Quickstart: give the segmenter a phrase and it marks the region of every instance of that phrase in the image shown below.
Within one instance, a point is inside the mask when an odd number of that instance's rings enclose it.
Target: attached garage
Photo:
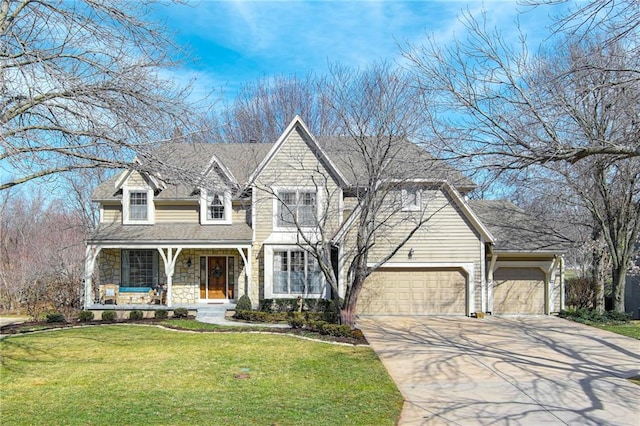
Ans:
[[[530,267],[521,267],[507,268],[503,267],[498,269],[494,272],[493,293],[493,314],[497,315],[504,314],[545,314],[545,277],[543,272],[540,268]]]
[[[467,290],[467,280],[465,272],[460,269],[449,268],[445,269],[389,268],[380,268],[367,279],[358,300],[357,313],[365,315],[465,315],[466,311]]]

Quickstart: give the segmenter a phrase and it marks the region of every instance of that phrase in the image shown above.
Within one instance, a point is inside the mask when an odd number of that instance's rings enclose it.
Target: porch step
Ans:
[[[208,305],[204,307],[200,306],[197,309],[197,314],[195,319],[200,322],[220,325],[239,326],[245,326],[248,324],[234,321],[230,321],[225,318],[225,314],[228,309],[235,309],[235,304],[225,304],[223,305]],[[251,325],[255,326],[269,328],[288,328],[289,324],[271,324],[257,323]]]
[[[227,310],[236,308],[234,304],[221,304],[217,305],[198,306],[197,311],[196,320],[201,322],[219,324],[225,324],[229,321],[226,321],[225,316]]]

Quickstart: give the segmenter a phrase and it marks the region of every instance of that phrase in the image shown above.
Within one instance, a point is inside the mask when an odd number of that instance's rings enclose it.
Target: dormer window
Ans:
[[[216,194],[215,195],[207,197],[208,211],[207,220],[224,220],[225,216],[224,195]]]
[[[147,220],[148,207],[147,206],[147,193],[140,191],[133,191],[129,193],[130,198],[129,205],[129,220],[132,221],[140,220],[145,221]]]
[[[201,224],[231,224],[231,195],[229,191],[219,192],[209,192],[203,189],[201,192],[200,204],[201,220]]]
[[[153,194],[153,190],[142,188],[129,188],[125,187],[123,190],[123,223],[135,225],[140,224],[154,224]]]

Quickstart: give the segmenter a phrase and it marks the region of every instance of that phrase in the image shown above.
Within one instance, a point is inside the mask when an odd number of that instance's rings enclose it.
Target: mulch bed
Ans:
[[[219,329],[193,329],[174,325],[162,324],[164,320],[151,318],[136,320],[98,321],[93,321],[70,323],[25,322],[9,324],[0,327],[0,335],[9,335],[22,334],[83,326],[115,324],[161,325],[166,328],[178,330],[204,333],[227,332],[234,331],[228,327]],[[359,330],[355,330],[353,337],[338,337],[320,334],[303,329],[283,327],[284,328],[270,328],[259,331],[273,333],[290,334],[319,340],[357,345],[367,345],[368,343],[365,337]],[[248,327],[256,324],[246,323]],[[240,329],[238,332],[247,331]],[[193,319],[196,317],[190,317],[187,319]]]

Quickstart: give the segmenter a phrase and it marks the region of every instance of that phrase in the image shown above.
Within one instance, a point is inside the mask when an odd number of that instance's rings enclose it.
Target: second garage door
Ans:
[[[357,310],[359,314],[370,315],[426,315],[451,314],[464,315],[466,304],[466,279],[463,271],[456,269],[423,269],[401,268],[381,268],[375,272],[366,280],[358,301]]]
[[[544,274],[540,268],[500,268],[494,272],[493,301],[493,314],[544,314]]]

